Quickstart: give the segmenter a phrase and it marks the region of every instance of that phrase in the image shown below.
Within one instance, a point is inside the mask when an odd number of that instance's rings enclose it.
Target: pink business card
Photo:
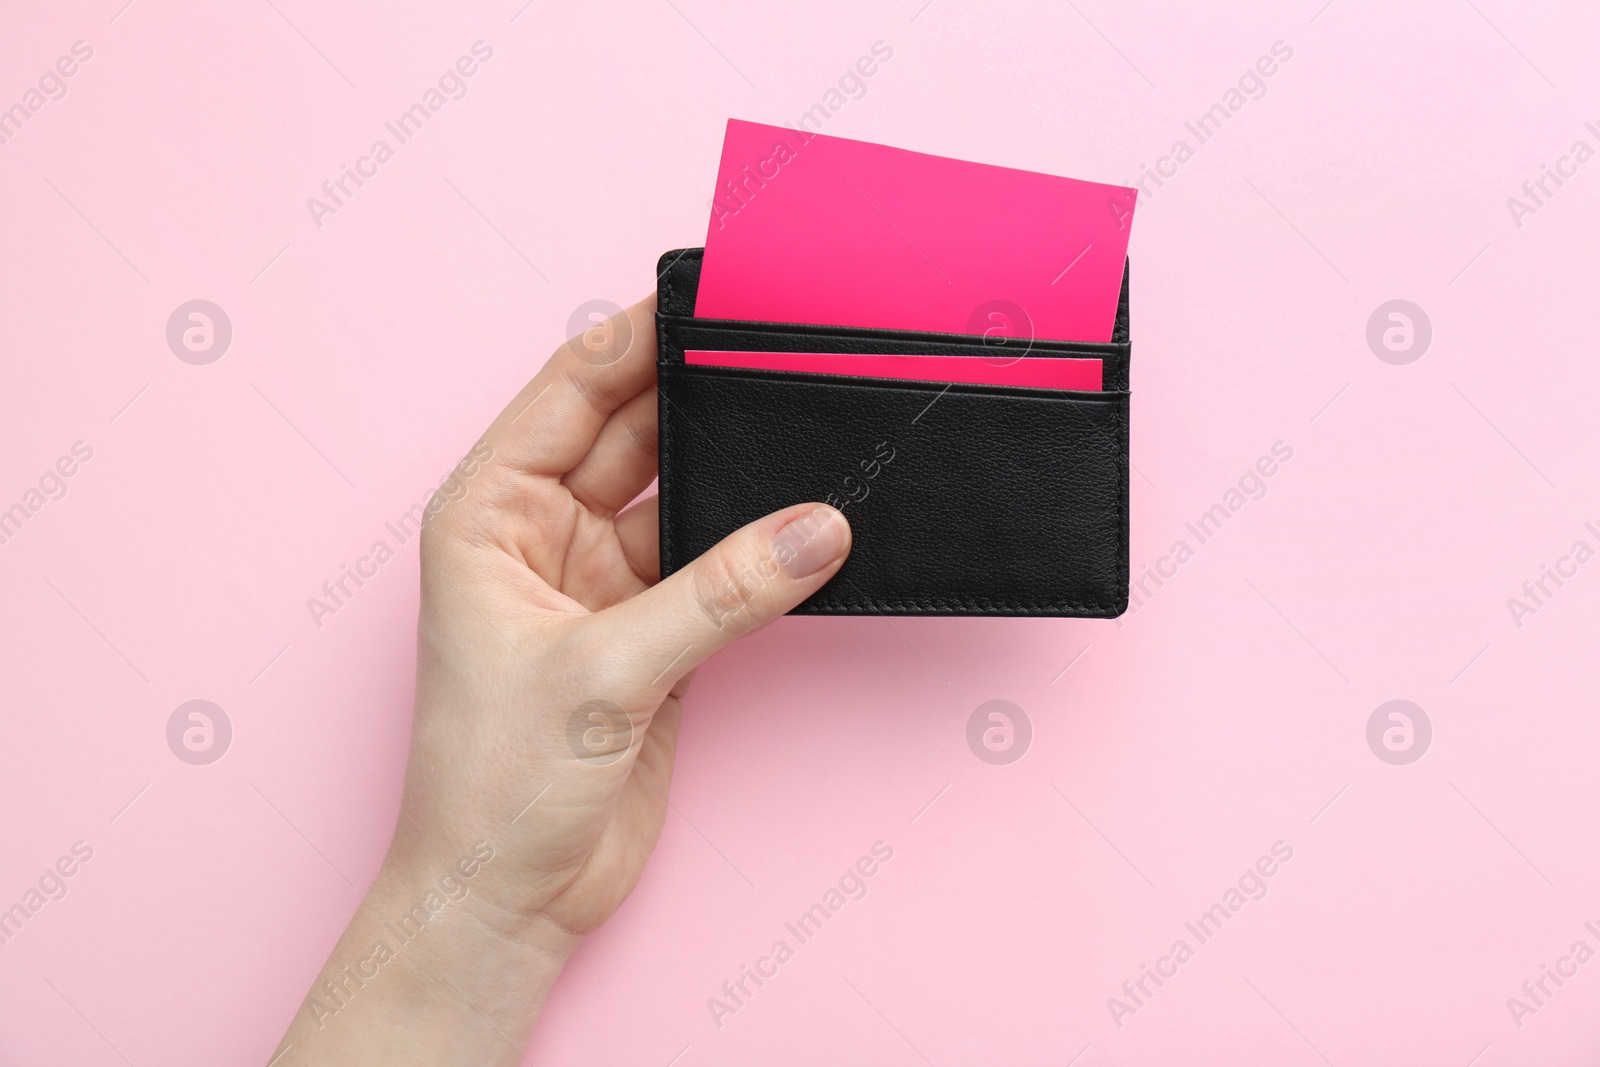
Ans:
[[[1137,190],[954,159],[738,120],[728,120],[695,311],[698,317],[1016,336],[1090,342],[1111,340]]]
[[[974,356],[902,355],[686,350],[686,364],[741,369],[756,369],[967,384],[1011,386],[1065,390],[1099,391],[1102,387],[1102,361],[1095,359],[1040,357],[1020,358],[1004,364],[989,362],[987,358]]]

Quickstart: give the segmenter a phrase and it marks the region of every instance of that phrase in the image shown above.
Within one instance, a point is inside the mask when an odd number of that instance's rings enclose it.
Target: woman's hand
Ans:
[[[850,548],[844,516],[822,504],[797,504],[738,530],[693,563],[660,582],[658,498],[632,503],[655,477],[657,430],[653,297],[563,346],[500,415],[430,504],[423,536],[416,709],[399,824],[383,868],[280,1047],[281,1063],[517,1062],[545,996],[567,957],[631,892],[662,829],[683,698],[695,667],[734,639],[780,617],[832,578]]]

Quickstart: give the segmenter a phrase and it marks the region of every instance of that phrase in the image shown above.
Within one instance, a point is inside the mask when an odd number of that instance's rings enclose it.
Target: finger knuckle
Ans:
[[[708,553],[694,567],[694,591],[697,605],[712,624],[737,636],[757,628],[762,622],[763,593],[770,579],[759,566],[737,553],[721,548]]]
[[[659,438],[658,421],[651,412],[647,416],[628,420],[624,425],[629,445],[649,456],[659,455]]]

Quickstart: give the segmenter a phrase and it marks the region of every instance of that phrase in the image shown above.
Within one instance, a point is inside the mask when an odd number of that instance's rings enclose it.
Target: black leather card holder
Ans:
[[[699,319],[693,317],[702,249],[666,253],[658,263],[658,358],[662,575],[672,574],[740,526],[788,505],[817,500],[839,507],[852,523],[853,551],[837,576],[799,607],[795,614],[957,615],[1115,617],[1128,603],[1129,336],[1127,272],[1111,343],[1032,341],[1019,358],[1097,358],[1103,361],[1103,391],[1060,391],[686,365],[685,350],[975,355],[993,360],[1018,357],[1018,341],[998,348],[973,335]]]

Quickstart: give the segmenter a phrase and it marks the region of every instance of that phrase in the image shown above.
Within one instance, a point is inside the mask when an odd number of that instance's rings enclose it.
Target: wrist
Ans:
[[[423,944],[417,939],[424,930],[442,932],[435,946],[430,933],[425,939],[443,966],[453,964],[456,957],[501,950],[559,968],[581,943],[583,937],[563,926],[542,909],[533,907],[522,892],[506,894],[508,879],[521,884],[493,845],[481,840],[474,845],[455,848],[461,855],[451,860],[421,856],[402,857],[390,852],[361,905],[372,921],[380,921],[397,942]],[[510,906],[508,897],[519,905]]]
[[[386,862],[302,1004],[286,1040],[295,1046],[281,1067],[297,1063],[452,1064],[517,1063],[546,997],[581,938],[540,914],[511,923],[478,890],[491,860],[443,865]]]

